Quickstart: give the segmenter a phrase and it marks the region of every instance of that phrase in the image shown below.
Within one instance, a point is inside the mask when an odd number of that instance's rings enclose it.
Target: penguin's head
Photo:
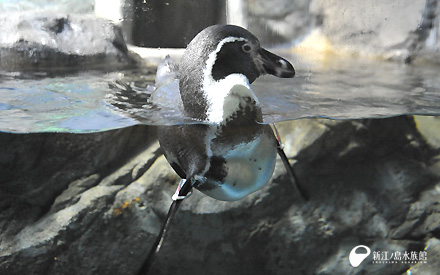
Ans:
[[[195,68],[201,68],[208,70],[214,80],[220,80],[231,74],[236,73],[245,75],[251,84],[257,77],[266,74],[271,74],[278,77],[286,78],[290,78],[295,75],[295,71],[293,67],[287,60],[268,51],[261,47],[258,39],[251,33],[242,27],[231,25],[213,25],[202,30],[189,44],[182,58],[180,73],[193,72]]]
[[[206,113],[207,105],[204,100],[200,95],[207,86],[221,82],[231,75],[237,75],[245,77],[248,83],[252,83],[260,76],[266,74],[271,74],[278,77],[286,78],[290,78],[295,75],[295,71],[293,67],[287,60],[268,51],[261,47],[259,41],[255,36],[245,29],[234,25],[214,25],[206,28],[196,35],[193,40],[189,43],[183,55],[179,66],[180,90],[183,103],[187,110],[191,110],[194,116]]]

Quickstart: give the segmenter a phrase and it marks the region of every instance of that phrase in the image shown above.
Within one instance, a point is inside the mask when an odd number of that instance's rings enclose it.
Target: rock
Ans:
[[[414,119],[416,123],[418,130],[423,136],[429,145],[436,149],[440,149],[440,138],[437,131],[440,127],[440,117],[438,116],[414,116]]]
[[[145,142],[150,140],[148,131],[141,127],[130,128],[106,132],[89,134],[63,134],[49,133],[15,134],[0,133],[0,163],[1,167],[0,180],[1,194],[6,194],[30,204],[45,207],[49,204],[74,180],[86,177],[97,173],[102,174],[121,165],[121,163],[140,147],[145,146]]]
[[[124,129],[84,135],[78,134],[37,134],[19,135],[1,133],[2,167],[0,217],[0,274],[108,274],[114,271],[120,274],[132,274],[142,260],[129,254],[132,249],[143,255],[145,251],[136,247],[149,238],[151,243],[161,223],[150,210],[148,205],[140,205],[138,196],[130,198],[118,195],[127,183],[135,180],[147,171],[153,163],[158,154],[157,142],[150,146],[152,134],[151,128],[137,126]],[[128,253],[129,259],[117,269],[109,269],[102,264],[119,253]],[[127,218],[126,214],[136,210],[134,206],[143,210],[133,218],[129,213]],[[113,231],[107,228],[109,223],[118,226],[112,227]],[[122,243],[112,242],[116,236]],[[113,253],[103,253],[102,248]],[[110,242],[114,244],[114,248],[109,247]],[[139,226],[135,223],[148,223]],[[130,225],[123,230],[124,225]]]
[[[325,63],[327,54],[333,54],[353,56],[364,56],[383,59],[401,61],[408,63],[433,63],[438,65],[440,54],[440,19],[440,5],[437,0],[400,1],[396,0],[386,2],[375,0],[371,0],[353,3],[345,1],[309,0],[278,0],[274,1],[254,0],[248,0],[243,3],[245,8],[238,12],[243,13],[236,18],[243,18],[247,28],[259,38],[263,45],[275,46],[281,44],[295,45],[293,50],[303,54],[308,59],[313,55],[325,54],[321,57]]]
[[[81,0],[73,2],[67,1],[61,1],[42,0],[36,1],[28,0],[24,0],[17,2],[13,0],[5,0],[0,3],[0,13],[7,13],[19,11],[32,11],[41,13],[41,12],[64,13],[72,13],[76,14],[91,13],[93,12],[95,3],[94,4],[95,0]]]
[[[312,0],[310,6],[311,12],[315,17],[315,21],[322,34],[332,43],[333,47],[339,51],[348,52],[358,55],[382,56],[389,59],[403,60],[409,62],[426,50],[430,51],[430,56],[439,52],[438,42],[435,37],[439,30],[439,14],[438,1],[434,0],[402,1],[390,1],[384,2],[375,0],[371,0],[354,3],[349,2]]]
[[[183,203],[169,231],[161,250],[152,267],[152,274],[394,274],[404,272],[417,263],[374,263],[373,252],[403,253],[412,251],[423,252],[426,240],[437,237],[440,231],[438,153],[418,130],[412,116],[403,116],[386,119],[344,120],[306,119],[280,123],[278,127],[289,156],[302,185],[311,196],[307,203],[297,198],[280,160],[270,183],[261,190],[237,202],[216,201],[197,191]],[[144,260],[167,213],[178,179],[160,152],[149,127],[138,127],[88,135],[22,135],[2,134],[2,156],[28,155],[29,164],[25,165],[26,159],[5,157],[1,160],[2,172],[17,167],[1,182],[0,227],[0,274],[134,274]],[[360,244],[367,245],[372,253],[358,268],[352,267],[347,259],[351,249]],[[433,250],[427,249],[427,263],[420,263],[412,269],[434,269],[436,260]],[[34,175],[18,185],[16,177],[24,174]],[[38,138],[46,140],[47,150],[38,149]],[[62,160],[71,158],[76,147],[80,155],[68,163]],[[62,178],[57,175],[61,170],[71,176]],[[38,204],[34,203],[36,194],[43,194]],[[44,195],[50,189],[54,196]],[[62,165],[55,167],[54,159]],[[88,156],[86,148],[92,148]],[[9,158],[11,165],[5,166]]]
[[[309,10],[310,0],[278,0],[274,1],[255,0],[251,1],[248,1],[248,9],[247,13],[248,21],[248,29],[260,40],[263,45],[273,46],[279,44],[286,43],[290,44],[299,40],[309,32],[312,27],[313,17]]]
[[[62,69],[69,70],[81,68],[113,70],[134,64],[136,59],[133,55],[129,54],[119,28],[109,21],[90,15],[72,14],[68,15],[44,13],[33,13],[29,12],[17,13],[11,12],[0,16],[0,53],[0,68],[8,70],[58,70]]]
[[[440,255],[440,240],[436,238],[430,238],[426,243],[426,251],[428,256],[427,257],[427,261],[431,264],[420,263],[416,265],[409,269],[408,273],[415,275],[434,275],[438,274],[438,271],[440,267],[440,265],[437,259],[439,259]]]

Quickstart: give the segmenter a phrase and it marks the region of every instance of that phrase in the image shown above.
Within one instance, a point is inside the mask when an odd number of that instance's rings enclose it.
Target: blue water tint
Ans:
[[[137,124],[137,121],[131,118],[122,117],[118,114],[114,113],[107,109],[101,109],[103,110],[96,109],[98,110],[92,110],[87,112],[82,115],[77,116],[68,118],[60,122],[59,125],[62,128],[67,131],[76,132],[92,132],[101,131],[107,129],[122,128],[128,125],[133,125]]]
[[[100,131],[133,125],[138,123],[131,118],[113,111],[114,107],[106,103],[104,99],[109,90],[108,84],[117,78],[118,73],[110,74],[95,72],[63,77],[49,77],[43,78],[39,76],[23,79],[15,76],[9,77],[4,77],[0,85],[0,130],[8,132],[81,132]]]
[[[0,103],[0,110],[9,110],[13,108],[14,107],[10,105],[5,103]]]
[[[281,79],[270,75],[259,78],[251,85],[262,106],[264,121],[268,123],[310,117],[323,117],[339,119],[378,118],[410,114],[440,115],[440,85],[439,68],[431,66],[415,66],[370,60],[352,59],[329,59],[323,64],[314,64],[293,55],[282,54],[290,59],[298,73],[293,79]],[[163,88],[159,104],[151,104],[151,89],[146,89],[147,84],[151,84],[154,76],[146,77],[143,70],[139,69],[112,73],[96,72],[85,72],[73,75],[52,77],[39,74],[0,73],[0,131],[11,132],[71,132],[78,133],[102,131],[140,124],[157,125],[191,123],[195,122],[183,116],[179,106],[180,94]]]

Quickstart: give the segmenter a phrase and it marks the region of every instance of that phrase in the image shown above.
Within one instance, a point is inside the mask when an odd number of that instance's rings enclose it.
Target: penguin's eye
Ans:
[[[252,49],[250,45],[248,44],[243,44],[242,46],[242,50],[247,53],[249,53],[251,50]]]

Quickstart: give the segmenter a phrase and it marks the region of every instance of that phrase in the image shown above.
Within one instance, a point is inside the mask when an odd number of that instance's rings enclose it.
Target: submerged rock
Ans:
[[[439,152],[428,143],[410,115],[388,119],[345,120],[307,119],[280,123],[279,127],[286,149],[302,185],[310,195],[310,201],[304,202],[297,198],[280,160],[271,182],[261,190],[237,202],[223,202],[212,199],[197,191],[182,204],[153,267],[152,274],[365,274],[396,274],[404,272],[417,263],[373,263],[373,252],[423,252],[426,240],[439,237],[440,228],[438,203],[440,196]],[[38,134],[34,135],[2,134],[1,175],[8,170],[10,175],[0,180],[1,201],[0,208],[0,274],[134,274],[142,264],[168,210],[178,179],[160,152],[151,127],[135,127],[108,132],[85,135]],[[370,247],[372,254],[358,267],[352,267],[347,259],[351,249],[360,244]],[[427,249],[427,263],[419,263],[417,268],[424,270],[436,267],[435,253]]]
[[[92,15],[85,15],[75,14],[65,15],[45,13],[19,12],[11,12],[0,15],[0,69],[9,70],[43,70],[76,69],[80,68],[113,70],[127,66],[135,62],[135,57],[129,53],[119,28],[109,21]]]

